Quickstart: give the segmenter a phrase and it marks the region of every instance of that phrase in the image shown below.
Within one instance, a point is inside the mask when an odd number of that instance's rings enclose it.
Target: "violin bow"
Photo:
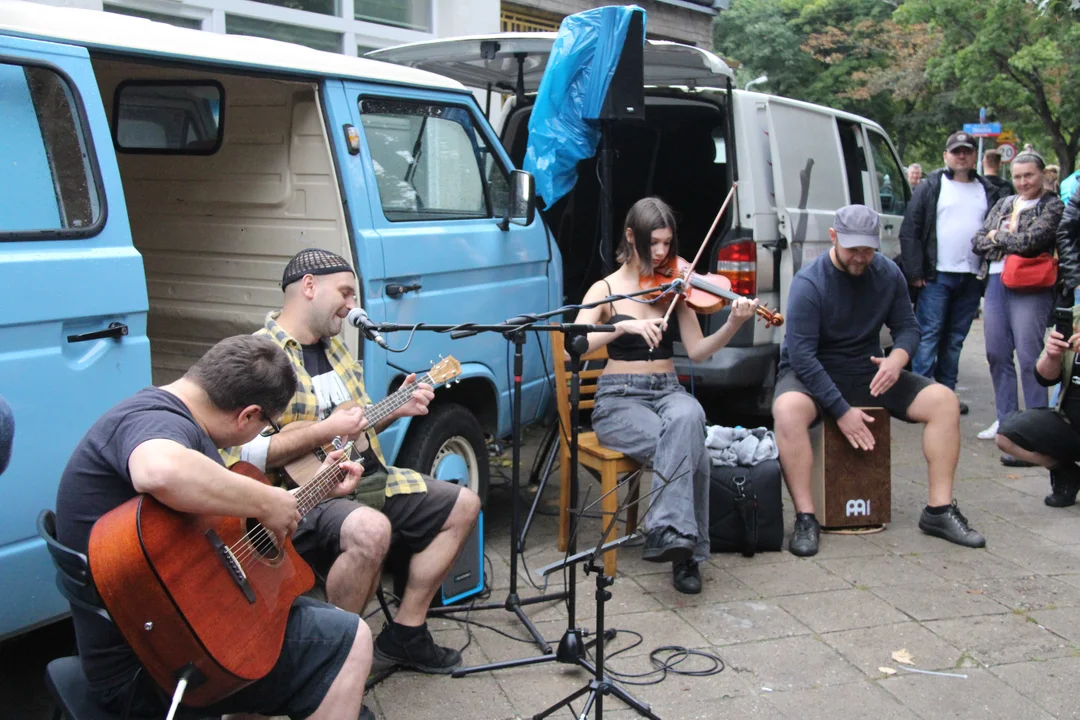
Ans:
[[[689,267],[692,272],[700,258],[706,247],[709,239],[715,231],[721,218],[729,204],[737,187],[738,183],[734,181],[725,200],[718,212],[710,228],[702,242],[696,255]],[[661,328],[665,326],[680,296],[676,295],[664,316]]]

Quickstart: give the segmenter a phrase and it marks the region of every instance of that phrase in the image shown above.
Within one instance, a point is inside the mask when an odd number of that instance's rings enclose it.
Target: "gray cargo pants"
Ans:
[[[675,374],[607,374],[599,378],[591,424],[602,446],[621,452],[644,464],[650,461],[654,470],[652,485],[652,506],[645,518],[647,531],[670,526],[680,533],[696,538],[693,560],[701,562],[709,558],[709,491],[711,463],[705,445],[705,414],[697,400],[680,385]],[[664,482],[661,475],[671,483],[660,491]]]

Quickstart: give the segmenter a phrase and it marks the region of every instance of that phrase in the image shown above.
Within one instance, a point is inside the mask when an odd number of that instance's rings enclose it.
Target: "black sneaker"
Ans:
[[[643,560],[660,563],[688,561],[692,556],[695,543],[693,539],[679,533],[670,527],[655,529],[648,533],[643,550]]]
[[[919,528],[926,533],[966,547],[981,548],[985,546],[985,538],[979,533],[970,527],[967,520],[960,512],[955,499],[945,512],[940,514],[931,514],[924,508],[919,521]]]
[[[1036,467],[1033,463],[1021,459],[1007,453],[1003,453],[1000,459],[1001,464],[1008,467],[1016,467],[1021,468]]]
[[[961,400],[959,400],[959,409],[961,415],[965,415],[969,414],[970,410],[968,404]]]
[[[698,563],[692,560],[673,563],[673,585],[680,592],[686,594],[697,594],[701,592],[702,586],[702,581],[699,568]]]
[[[376,717],[373,711],[366,705],[362,705],[359,716],[358,715],[358,720],[376,720]]]
[[[436,645],[426,624],[417,628],[408,628],[404,631],[388,623],[376,639],[373,654],[373,670],[377,671],[397,665],[432,674],[449,674],[463,663],[460,653],[456,650]]]
[[[1075,504],[1077,495],[1080,490],[1080,468],[1070,463],[1070,467],[1061,467],[1050,471],[1050,477],[1052,489],[1052,493],[1044,498],[1044,502],[1047,506],[1059,508],[1069,507]]]
[[[819,547],[820,525],[813,513],[797,513],[792,537],[789,543],[789,551],[796,556],[806,557],[815,555],[818,551]]]

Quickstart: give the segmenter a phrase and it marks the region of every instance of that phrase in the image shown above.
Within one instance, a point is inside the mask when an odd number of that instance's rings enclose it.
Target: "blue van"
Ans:
[[[174,380],[217,339],[256,330],[281,301],[280,278],[287,259],[304,247],[325,247],[351,259],[358,273],[361,304],[375,321],[400,324],[490,322],[556,307],[563,297],[560,250],[534,211],[531,177],[515,169],[472,94],[460,83],[432,73],[253,37],[216,35],[100,12],[5,1],[0,21],[0,283],[4,296],[0,333],[0,392],[15,410],[16,432],[12,463],[1,479],[5,500],[0,505],[0,639],[50,621],[68,611],[53,585],[53,569],[33,526],[37,512],[54,504],[58,480],[72,447],[101,412],[142,387]],[[464,368],[460,384],[438,390],[429,417],[399,421],[380,435],[390,460],[442,476],[468,474],[470,485],[484,497],[488,478],[486,438],[510,432],[510,350],[503,336],[483,334],[462,340],[425,332],[387,336],[399,353],[389,354],[349,329],[344,336],[354,355],[364,358],[366,384],[376,399],[441,355],[454,355]],[[527,423],[543,413],[550,391],[540,346],[532,337],[525,348],[522,412]]]

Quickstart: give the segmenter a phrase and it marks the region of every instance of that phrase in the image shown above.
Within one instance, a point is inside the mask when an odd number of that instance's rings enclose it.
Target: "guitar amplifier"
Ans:
[[[467,538],[459,554],[431,603],[431,607],[438,607],[460,603],[482,592],[485,586],[483,511],[481,511],[473,530]],[[394,594],[400,598],[404,593],[411,553],[403,549],[392,547],[385,566],[392,569]],[[459,484],[457,480],[445,480]],[[429,480],[433,482],[444,482],[441,480]]]
[[[811,486],[817,518],[823,528],[861,528],[881,526],[891,521],[890,415],[884,408],[859,408],[875,420],[867,425],[876,443],[872,452],[853,448],[832,417],[828,416],[810,431],[813,456]]]

